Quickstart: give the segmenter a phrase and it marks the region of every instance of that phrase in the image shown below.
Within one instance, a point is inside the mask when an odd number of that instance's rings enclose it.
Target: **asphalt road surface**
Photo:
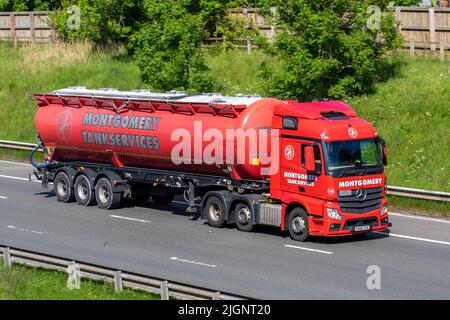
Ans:
[[[262,228],[256,233],[243,233],[232,227],[220,229],[210,228],[204,220],[193,221],[183,213],[186,206],[180,199],[168,206],[156,207],[150,203],[144,207],[131,205],[114,211],[106,211],[93,207],[83,207],[73,204],[58,203],[51,191],[42,189],[39,182],[28,182],[28,175],[32,170],[31,166],[12,162],[0,161],[0,245],[20,248],[168,279],[257,298],[276,299],[450,299],[450,220],[445,220],[396,214],[391,215],[392,227],[389,234],[381,233],[372,233],[363,237],[350,237],[334,239],[318,238],[306,243],[295,242],[275,228]],[[369,289],[367,285],[368,279],[379,266],[381,288]]]

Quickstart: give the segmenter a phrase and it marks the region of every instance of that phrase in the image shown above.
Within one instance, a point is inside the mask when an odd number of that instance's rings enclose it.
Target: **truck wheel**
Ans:
[[[98,180],[98,181],[95,187],[95,192],[96,200],[98,205],[100,209],[110,210],[118,208],[120,204],[122,196],[121,192],[114,192],[110,181],[106,178],[102,178]]]
[[[234,212],[236,225],[239,230],[242,231],[247,232],[251,232],[254,228],[255,227],[252,223],[252,211],[250,207],[249,207],[247,203],[241,202],[243,203],[238,203],[235,207]]]
[[[155,204],[160,205],[164,205],[168,204],[173,201],[174,196],[172,195],[152,195],[151,197]]]
[[[221,228],[224,224],[225,222],[224,215],[225,211],[225,207],[221,200],[217,197],[216,196],[212,196],[207,199],[204,209],[209,226],[217,228]]]
[[[70,180],[68,176],[65,172],[59,172],[56,176],[54,182],[54,192],[56,196],[58,201],[61,202],[67,203],[72,202],[75,200],[73,188],[71,187]]]
[[[295,208],[290,212],[288,220],[288,228],[290,235],[293,240],[303,242],[307,240],[309,236],[309,227],[308,218],[306,213],[304,209],[300,208]]]
[[[93,205],[95,201],[95,197],[91,182],[89,178],[86,175],[82,174],[78,176],[75,182],[74,187],[74,192],[76,200],[79,205],[88,206]]]

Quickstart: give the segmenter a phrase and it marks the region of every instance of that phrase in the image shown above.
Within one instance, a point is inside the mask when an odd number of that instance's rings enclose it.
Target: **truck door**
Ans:
[[[283,138],[281,144],[280,160],[281,168],[281,190],[284,192],[298,193],[316,197],[322,195],[321,189],[319,184],[322,173],[322,160],[320,148],[318,144],[311,141],[304,140],[293,138]],[[304,149],[308,146],[312,146],[314,149],[316,168],[314,172],[308,172],[305,167]]]

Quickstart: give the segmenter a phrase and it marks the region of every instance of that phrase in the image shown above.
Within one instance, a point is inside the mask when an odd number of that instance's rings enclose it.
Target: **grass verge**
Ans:
[[[68,274],[60,272],[27,267],[19,265],[13,265],[12,268],[5,268],[1,260],[0,275],[0,300],[159,300],[161,296],[152,294],[126,289],[119,293],[116,293],[113,285],[108,283],[83,279],[79,290],[68,290],[67,285]]]

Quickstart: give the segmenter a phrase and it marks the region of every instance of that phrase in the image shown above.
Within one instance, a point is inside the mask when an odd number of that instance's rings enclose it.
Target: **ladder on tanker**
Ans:
[[[114,89],[107,88],[103,89],[88,89],[84,87],[71,87],[58,90],[45,94],[34,94],[39,106],[43,106],[53,104],[58,104],[67,107],[88,107],[105,108],[117,112],[122,112],[131,109],[141,111],[148,111],[152,112],[161,111],[166,111],[189,114],[206,113],[215,115],[232,116],[237,116],[250,105],[263,98],[256,95],[246,95],[224,96],[219,93],[195,94],[190,95],[180,91],[172,91],[165,93],[155,93],[148,90],[143,90],[121,91]]]

